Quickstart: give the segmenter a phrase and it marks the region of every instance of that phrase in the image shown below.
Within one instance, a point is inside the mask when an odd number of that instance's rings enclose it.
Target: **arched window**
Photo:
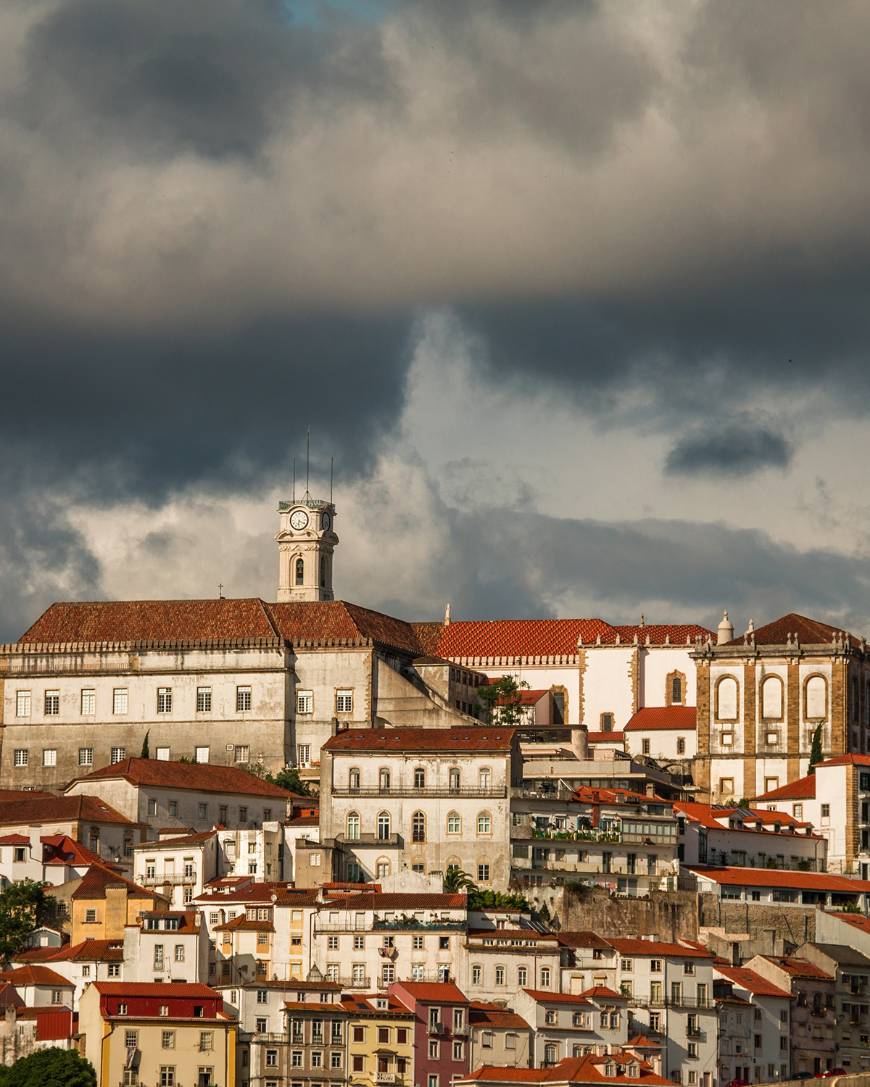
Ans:
[[[670,692],[670,701],[672,705],[682,705],[684,701],[684,677],[678,671],[670,674],[669,678]]]
[[[826,717],[828,704],[827,691],[827,682],[824,676],[814,675],[808,678],[805,685],[805,718],[809,720],[818,720]]]
[[[382,792],[388,792],[390,789],[391,778],[389,769],[381,768],[379,772],[379,790]]]
[[[327,559],[325,555],[322,555],[320,559],[320,573],[319,582],[321,587],[326,587],[327,567]]]
[[[425,769],[417,767],[414,771],[414,789],[420,789],[425,788],[426,780],[426,774]]]
[[[379,840],[385,840],[389,838],[391,833],[391,819],[388,812],[380,812],[377,817],[377,835]]]
[[[376,863],[376,875],[379,880],[389,877],[391,869],[390,862],[387,858],[379,858]]]
[[[462,825],[461,816],[455,811],[448,812],[446,828],[448,834],[461,834]]]
[[[360,770],[357,768],[353,768],[349,770],[349,776],[348,780],[349,784],[349,790],[353,792],[358,792],[360,787]]]
[[[459,768],[451,768],[449,771],[449,791],[452,793],[458,793],[461,786],[461,776]]]
[[[426,839],[426,819],[423,812],[417,810],[412,817],[412,842],[424,842]]]
[[[360,836],[360,818],[358,812],[349,812],[346,818],[346,836],[348,840],[358,840]]]
[[[737,680],[732,676],[724,676],[718,682],[716,688],[716,715],[719,720],[730,721],[736,721],[738,716],[738,696],[739,690]]]
[[[491,832],[491,815],[487,812],[480,812],[477,817],[477,835],[489,835]]]
[[[783,715],[783,683],[779,676],[766,676],[762,683],[762,717],[767,720],[781,720]]]
[[[304,560],[300,557],[295,560],[295,581],[297,585],[302,585],[304,582]]]

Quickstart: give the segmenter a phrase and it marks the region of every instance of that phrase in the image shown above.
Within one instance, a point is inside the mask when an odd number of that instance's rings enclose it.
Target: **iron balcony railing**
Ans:
[[[412,786],[383,788],[358,788],[333,786],[331,795],[339,797],[384,798],[447,798],[451,797],[477,799],[505,799],[508,792],[506,786],[481,788],[467,787],[451,788],[447,786],[426,787],[418,788]]]

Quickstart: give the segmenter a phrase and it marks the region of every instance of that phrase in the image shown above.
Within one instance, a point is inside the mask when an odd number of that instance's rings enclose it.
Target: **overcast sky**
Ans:
[[[313,481],[323,490],[331,454],[337,466],[336,594],[410,618],[439,617],[448,599],[457,617],[599,615],[610,620],[715,621],[727,606],[739,629],[794,609],[870,633],[870,504],[865,483],[870,452],[870,185],[870,5],[794,0],[598,4],[581,0],[344,0],[331,4],[308,0],[6,0],[0,7],[0,588],[0,637],[15,638],[52,599],[217,595],[275,595],[277,500],[290,490],[290,457],[304,457],[306,425],[312,427]]]

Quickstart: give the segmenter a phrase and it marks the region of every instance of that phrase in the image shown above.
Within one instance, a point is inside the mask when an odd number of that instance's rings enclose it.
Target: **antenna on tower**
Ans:
[[[295,504],[296,499],[295,495],[296,481],[296,460],[295,455],[292,459],[292,500]]]
[[[334,502],[333,501],[333,494],[334,472],[334,455],[330,462],[330,503]]]
[[[310,427],[307,428],[306,443],[306,494],[309,490],[310,464]]]

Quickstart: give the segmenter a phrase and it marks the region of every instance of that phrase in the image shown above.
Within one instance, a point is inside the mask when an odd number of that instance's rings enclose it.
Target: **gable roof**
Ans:
[[[370,643],[392,649],[417,657],[424,651],[412,624],[343,600],[324,602],[293,602],[266,605],[274,625],[282,637],[296,645],[344,642],[348,644],[364,645]]]
[[[653,1072],[652,1067],[642,1056],[622,1051],[605,1055],[588,1054],[582,1057],[569,1057],[548,1068],[505,1067],[484,1065],[462,1078],[460,1082],[472,1081],[477,1082],[546,1084],[551,1083],[586,1084],[610,1083],[619,1084],[644,1084],[653,1087],[671,1087],[673,1082]],[[629,1078],[627,1072],[630,1065],[638,1065],[638,1076]],[[615,1066],[616,1074],[610,1077],[604,1073],[608,1065]]]
[[[448,659],[490,659],[576,657],[579,646],[608,645],[631,645],[636,637],[640,644],[661,645],[684,645],[698,637],[708,639],[713,633],[697,624],[655,624],[640,626],[614,626],[599,618],[551,619],[456,620],[448,624],[416,623],[412,625],[426,653]]]
[[[128,896],[134,898],[163,899],[167,897],[154,890],[147,890],[119,873],[100,865],[93,865],[82,878],[80,884],[72,893],[71,898],[92,899],[98,899],[105,898],[107,888],[113,886],[126,886]]]
[[[193,982],[164,983],[150,982],[117,982],[97,981],[93,983],[97,991],[104,995],[127,996],[157,996],[171,998],[209,998],[223,1002],[221,993],[201,983]]]
[[[527,1021],[511,1009],[485,1001],[471,1001],[469,1015],[469,1025],[473,1028],[481,1028],[490,1027],[529,1031],[531,1029]]]
[[[797,829],[806,828],[809,824],[797,820],[787,813],[765,811],[752,808],[742,808],[734,806],[721,806],[693,801],[673,801],[674,812],[683,814],[691,821],[710,829],[730,831],[734,833],[742,833],[792,836]],[[735,814],[744,825],[740,827],[729,827],[728,822]],[[801,833],[799,837],[810,839],[820,837],[813,834]],[[778,830],[774,829],[777,825],[782,829]]]
[[[405,752],[507,752],[511,749],[516,730],[512,728],[494,728],[472,725],[445,729],[396,727],[392,728],[358,729],[346,729],[333,736],[322,745],[322,750],[335,751],[386,752],[390,751]]]
[[[861,639],[838,627],[792,612],[775,619],[752,632],[755,645],[785,645],[792,636],[796,635],[800,644],[829,645],[836,639],[844,638],[855,648],[861,647]],[[742,634],[726,644],[730,646],[741,646],[745,644],[745,636]]]
[[[428,1003],[469,1004],[468,997],[452,982],[426,982],[400,981],[395,983],[395,986],[403,990],[417,1001]],[[395,995],[401,999],[400,994],[396,991]]]
[[[30,824],[37,825],[46,822],[53,823],[59,821],[83,821],[135,825],[132,821],[98,797],[84,793],[74,795],[54,796],[36,795],[32,798],[0,802],[0,825]]]
[[[15,961],[32,961],[38,958],[41,963],[66,961],[77,962],[119,962],[123,960],[123,941],[118,939],[93,939],[89,938],[74,945],[67,944],[54,948],[36,948],[20,953],[15,957]]]
[[[673,705],[664,707],[645,707],[636,712],[624,727],[623,731],[695,731],[697,727],[696,716],[696,708],[692,706]]]
[[[782,786],[753,798],[755,803],[780,800],[793,800],[814,799],[816,795],[816,780],[814,774],[804,776]]]
[[[708,878],[721,885],[735,886],[775,887],[813,891],[825,891],[854,894],[870,894],[870,882],[829,873],[821,873],[779,869],[763,869],[729,866],[687,865],[687,869],[699,876]]]
[[[641,957],[649,955],[674,957],[679,958],[706,958],[711,960],[715,957],[711,951],[697,946],[686,946],[677,943],[655,940],[647,940],[637,937],[627,937],[623,938],[610,938],[607,942],[624,956]]]
[[[247,639],[278,640],[263,601],[257,598],[238,599],[213,598],[207,599],[80,602],[54,602],[18,640],[22,643],[64,643],[125,642],[137,643],[227,641]]]
[[[140,758],[128,758],[116,763],[105,766],[77,779],[68,786],[68,790],[77,784],[121,778],[137,786],[157,786],[165,788],[267,797],[285,800],[294,795],[286,790],[270,783],[245,770],[234,767],[203,763],[187,763]]]
[[[791,998],[791,994],[762,976],[755,971],[745,967],[734,967],[716,964],[715,968],[722,976],[734,983],[737,987],[745,990],[756,996]]]
[[[48,967],[38,964],[28,964],[9,970],[0,972],[0,980],[7,982],[17,987],[33,985],[49,985],[54,987],[73,988],[75,984]]]
[[[834,977],[823,970],[814,963],[791,956],[770,956],[766,955],[762,957],[792,977],[832,981]]]

